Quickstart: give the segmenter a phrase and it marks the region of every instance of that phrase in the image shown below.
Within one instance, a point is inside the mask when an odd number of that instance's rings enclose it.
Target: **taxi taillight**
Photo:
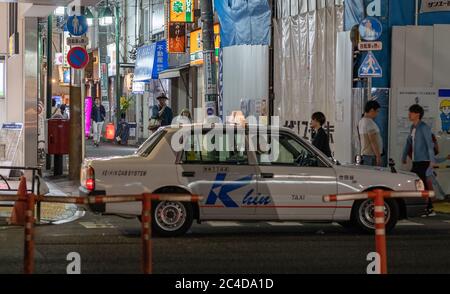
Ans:
[[[89,191],[94,191],[95,189],[95,177],[94,170],[92,167],[88,167],[86,171],[86,175],[85,186]]]

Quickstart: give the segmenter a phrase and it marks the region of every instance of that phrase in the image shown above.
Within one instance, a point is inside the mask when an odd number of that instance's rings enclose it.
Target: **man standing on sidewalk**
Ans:
[[[423,182],[427,190],[433,190],[433,187],[428,185],[427,176],[427,170],[432,171],[435,159],[435,154],[431,128],[426,123],[422,121],[424,114],[424,110],[419,104],[414,104],[409,109],[409,119],[412,123],[411,129],[404,148],[402,156],[403,165],[407,163],[407,156],[410,149],[412,156],[412,170],[410,171],[417,174]],[[429,199],[428,206],[426,212],[426,216],[435,216],[431,199]]]
[[[378,115],[381,105],[376,101],[373,100],[366,103],[364,111],[365,112],[358,125],[358,131],[360,140],[361,148],[362,164],[370,166],[381,166],[382,163],[381,160],[383,145],[382,139],[380,134],[380,130],[374,120]]]
[[[91,114],[91,117],[93,121],[93,126],[94,136],[93,138],[94,144],[97,148],[98,147],[102,136],[102,131],[106,113],[104,106],[100,104],[100,99],[96,97]]]

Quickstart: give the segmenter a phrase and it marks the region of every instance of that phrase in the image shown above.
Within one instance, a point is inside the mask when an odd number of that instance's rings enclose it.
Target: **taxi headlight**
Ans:
[[[418,191],[424,191],[425,189],[425,187],[423,181],[421,179],[418,179],[416,180],[415,181],[416,190]]]

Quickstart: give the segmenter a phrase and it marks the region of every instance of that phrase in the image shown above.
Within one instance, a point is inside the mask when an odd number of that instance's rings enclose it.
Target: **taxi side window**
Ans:
[[[248,157],[245,148],[245,134],[234,133],[230,134],[220,133],[211,138],[211,143],[214,145],[208,147],[205,139],[205,135],[193,134],[190,136],[189,141],[185,146],[190,146],[190,148],[184,150],[182,156],[182,162],[192,164],[198,163],[199,164],[248,164]]]
[[[257,155],[257,160],[260,165],[287,165],[309,167],[321,167],[325,166],[317,157],[316,155],[306,148],[296,140],[289,136],[284,134],[280,134],[278,138],[274,138],[271,145],[272,149],[268,152],[258,150]],[[267,141],[262,143],[267,145]],[[273,147],[275,143],[277,147]]]

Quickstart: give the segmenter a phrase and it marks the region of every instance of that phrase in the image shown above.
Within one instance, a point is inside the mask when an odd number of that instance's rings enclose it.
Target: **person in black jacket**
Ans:
[[[321,151],[328,157],[332,157],[331,151],[329,143],[329,138],[327,134],[323,128],[322,127],[325,122],[326,122],[326,118],[324,114],[321,112],[316,112],[312,115],[311,120],[311,125],[314,129],[315,130],[315,134],[312,141],[312,144]]]

